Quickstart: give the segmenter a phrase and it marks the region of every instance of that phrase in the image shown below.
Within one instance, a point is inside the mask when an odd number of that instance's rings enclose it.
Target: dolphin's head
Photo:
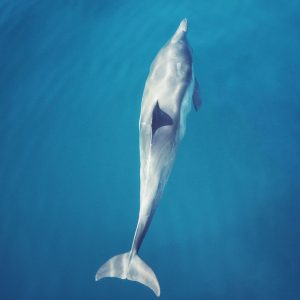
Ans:
[[[188,23],[187,18],[184,18],[180,23],[178,28],[177,31],[180,31],[178,30],[185,32],[187,32]]]
[[[187,18],[184,18],[180,23],[176,31],[171,40],[172,43],[175,43],[183,38],[185,38],[186,34],[187,34],[188,24]]]

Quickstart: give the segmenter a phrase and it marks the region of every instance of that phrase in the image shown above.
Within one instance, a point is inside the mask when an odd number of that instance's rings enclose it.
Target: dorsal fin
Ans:
[[[173,121],[172,119],[167,113],[160,109],[158,101],[157,102],[152,113],[152,135],[153,137],[155,133],[158,128],[169,125],[173,125]]]
[[[199,89],[199,85],[197,79],[195,78],[194,88],[193,95],[193,102],[195,110],[198,111],[201,105],[200,93]]]

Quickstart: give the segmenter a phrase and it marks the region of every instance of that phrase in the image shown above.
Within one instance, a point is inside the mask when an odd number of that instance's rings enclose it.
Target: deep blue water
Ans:
[[[1,0],[0,6],[0,293],[2,300],[95,299],[155,299],[155,295],[145,287],[136,283],[114,279],[107,279],[96,283],[93,278],[99,266],[112,256],[129,250],[136,224],[139,206],[139,176],[138,123],[141,97],[149,66],[156,53],[173,33],[183,17],[189,19],[189,40],[193,48],[195,68],[201,90],[203,105],[198,113],[192,111],[188,120],[186,135],[180,147],[172,174],[140,254],[156,273],[161,284],[161,299],[250,300],[300,299],[300,10],[300,1],[237,0],[147,1],[41,1]]]

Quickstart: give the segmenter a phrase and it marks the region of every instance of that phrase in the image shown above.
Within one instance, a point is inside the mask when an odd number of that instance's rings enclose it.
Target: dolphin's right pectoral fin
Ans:
[[[197,79],[195,78],[194,88],[193,95],[193,102],[195,110],[198,111],[201,105],[200,93],[199,89],[199,85]]]
[[[152,113],[152,136],[154,136],[156,130],[161,127],[171,125],[173,125],[173,121],[171,117],[165,112],[160,108],[158,101],[157,102]]]

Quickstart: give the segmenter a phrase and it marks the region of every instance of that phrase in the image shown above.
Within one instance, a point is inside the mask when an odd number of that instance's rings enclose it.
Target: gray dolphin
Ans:
[[[192,52],[187,40],[187,19],[183,19],[175,33],[167,43],[158,53],[151,66],[144,90],[139,124],[140,154],[140,208],[138,221],[131,249],[129,252],[113,257],[100,267],[96,275],[96,281],[106,277],[115,277],[139,282],[149,287],[158,297],[160,293],[160,287],[155,274],[149,266],[138,256],[138,252],[152,219],[171,170],[176,153],[177,147],[184,135],[186,124],[186,117],[190,110],[192,101],[196,110],[200,107],[199,87],[193,71],[192,60]]]

